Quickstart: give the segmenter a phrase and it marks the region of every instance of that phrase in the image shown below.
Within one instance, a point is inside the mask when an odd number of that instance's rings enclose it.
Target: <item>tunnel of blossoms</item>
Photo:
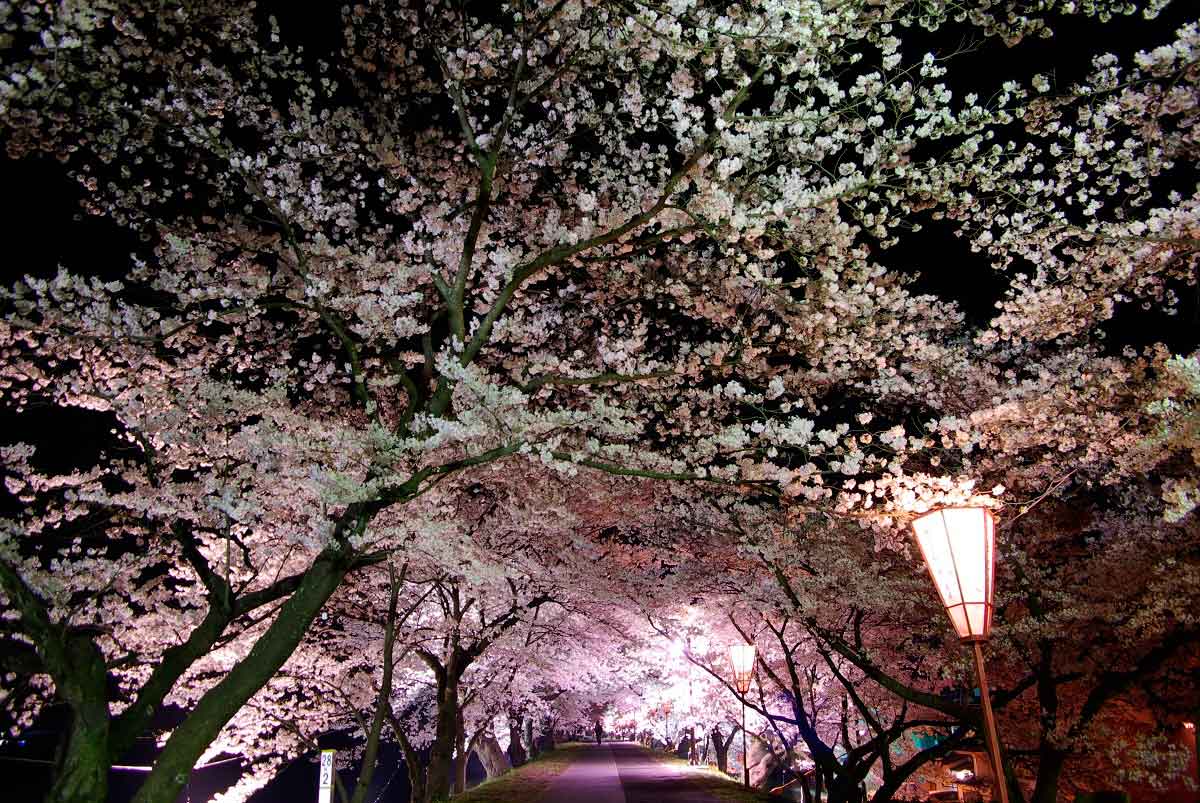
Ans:
[[[671,792],[618,800],[981,801],[1196,801],[1200,655],[1200,24],[1189,0],[515,0],[348,0],[347,5],[217,0],[15,0],[0,3],[0,177],[6,195],[0,304],[0,757],[10,800],[64,803],[562,801],[567,777],[631,755],[665,770]],[[993,598],[954,608],[932,579],[912,524],[930,511],[965,511],[990,529],[974,575]],[[964,645],[954,631],[966,611],[988,634]]]

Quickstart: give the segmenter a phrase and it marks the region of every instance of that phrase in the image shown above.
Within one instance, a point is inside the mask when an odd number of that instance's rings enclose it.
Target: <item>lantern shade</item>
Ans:
[[[978,507],[952,507],[935,510],[914,520],[912,526],[917,542],[955,630],[964,642],[983,641],[988,638],[992,622],[994,578],[994,521],[989,509]]]
[[[740,694],[748,693],[751,683],[755,664],[755,645],[733,645],[730,649],[730,658],[733,670],[735,685]]]

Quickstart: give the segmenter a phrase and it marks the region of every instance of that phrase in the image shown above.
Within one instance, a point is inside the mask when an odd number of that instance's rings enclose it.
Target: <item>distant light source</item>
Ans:
[[[983,642],[989,637],[992,621],[994,580],[994,519],[987,508],[974,507],[970,508],[943,508],[926,514],[912,522],[913,530],[931,575],[956,632],[964,642]]]
[[[750,688],[754,670],[756,649],[754,645],[733,645],[730,649],[730,657],[733,671],[735,686],[740,694],[747,694]]]
[[[1197,738],[1195,721],[1185,721],[1182,724],[1186,732],[1191,735],[1193,752],[1192,760],[1194,761],[1197,768],[1197,779],[1200,780],[1200,738]]]

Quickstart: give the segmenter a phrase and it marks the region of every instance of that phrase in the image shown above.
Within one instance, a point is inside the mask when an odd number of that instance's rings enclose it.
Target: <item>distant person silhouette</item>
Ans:
[[[602,744],[603,729],[601,723],[598,721],[595,722],[594,731],[596,743],[598,745]]]

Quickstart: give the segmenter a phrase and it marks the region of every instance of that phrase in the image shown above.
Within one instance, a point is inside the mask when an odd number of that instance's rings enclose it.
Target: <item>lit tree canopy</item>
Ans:
[[[167,704],[184,708],[137,800],[170,800],[213,745],[255,742],[247,712],[286,698],[288,684],[355,655],[317,624],[320,612],[355,606],[361,650],[395,646],[395,696],[363,684],[354,704],[401,737],[402,697],[431,679],[443,698],[426,798],[443,796],[457,720],[547,707],[554,676],[476,685],[482,696],[467,704],[460,649],[478,673],[502,678],[522,639],[554,626],[586,643],[588,597],[610,599],[639,624],[612,628],[633,638],[644,619],[748,592],[764,627],[792,628],[846,687],[873,681],[862,643],[843,641],[838,617],[888,610],[866,633],[883,644],[911,623],[911,583],[897,578],[911,515],[948,502],[995,507],[1023,573],[1004,578],[1031,599],[1012,607],[1010,692],[1020,692],[1020,657],[1075,623],[1103,622],[1129,649],[1121,665],[1140,679],[1179,657],[1154,652],[1194,628],[1200,369],[1195,333],[1173,322],[1194,314],[1200,235],[1200,27],[1167,2],[1051,4],[1035,15],[1021,3],[564,0],[540,4],[366,2],[313,12],[213,0],[172,4],[98,0],[0,5],[0,126],[10,160],[40,161],[76,181],[83,214],[105,221],[113,244],[74,264],[34,268],[0,288],[0,379],[7,419],[0,455],[7,493],[0,533],[3,659],[16,681],[4,700],[19,730],[54,696],[72,710],[52,799],[103,800],[108,770]],[[1029,53],[1059,25],[1097,32],[1134,24],[1147,37],[1113,53],[1069,53],[1053,73]],[[1063,567],[1054,549],[1096,535],[1157,581],[1098,595],[1080,572],[1108,572],[1103,554]],[[1080,647],[1050,655],[1047,693],[1096,672]],[[1043,748],[1075,751],[1094,715],[1083,709],[1073,725],[1042,719]],[[831,622],[812,618],[811,595],[821,582],[845,591]],[[1168,633],[1125,618],[1131,609],[1157,612]],[[317,710],[304,739],[343,715]],[[909,691],[929,679],[892,664]],[[1096,683],[1124,695],[1135,680]],[[456,593],[479,601],[454,613]],[[100,434],[73,442],[71,426]]]

